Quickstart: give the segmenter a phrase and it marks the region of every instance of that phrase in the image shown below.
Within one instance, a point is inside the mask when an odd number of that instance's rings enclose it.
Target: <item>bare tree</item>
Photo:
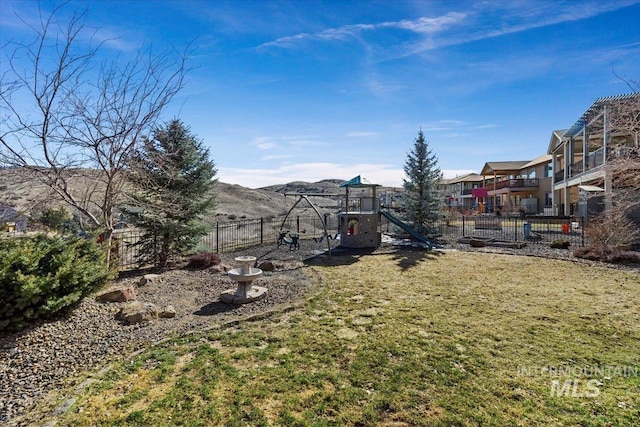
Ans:
[[[47,15],[41,13],[35,26],[18,17],[33,32],[34,40],[28,43],[12,41],[1,47],[7,63],[0,85],[0,162],[7,166],[22,168],[55,191],[62,200],[79,212],[93,225],[104,229],[110,245],[114,222],[114,209],[118,205],[125,179],[126,160],[146,132],[153,128],[163,110],[183,86],[188,68],[186,62],[189,47],[182,53],[167,51],[156,56],[150,47],[142,47],[134,60],[121,64],[116,61],[100,61],[99,52],[104,42],[96,42],[96,32],[83,24],[86,12],[74,13],[64,25],[59,20],[64,4]],[[88,185],[75,185],[81,179]]]
[[[590,220],[586,231],[589,242],[601,259],[618,259],[622,251],[640,239],[640,82],[621,78],[632,91],[629,95],[621,97],[607,105],[606,128],[609,134],[611,149],[607,154],[605,178],[605,211]]]

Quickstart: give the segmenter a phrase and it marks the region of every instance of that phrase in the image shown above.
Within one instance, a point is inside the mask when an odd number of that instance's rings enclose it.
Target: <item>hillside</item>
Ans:
[[[217,194],[217,206],[212,221],[218,221],[285,215],[298,199],[294,195],[285,196],[284,193],[325,194],[340,194],[339,184],[344,181],[328,179],[316,183],[296,182],[257,189],[251,189],[237,185],[218,182],[216,190]],[[61,204],[56,195],[45,185],[31,178],[25,173],[17,169],[0,169],[0,203],[13,207],[29,215],[36,215],[48,207],[55,207]],[[313,203],[323,212],[335,212],[337,208],[336,198],[310,197]],[[87,172],[84,177],[72,181],[76,194],[86,193],[90,183],[96,184],[95,177],[90,177],[91,173]],[[299,216],[307,213],[308,204],[300,203]]]
[[[341,194],[345,191],[339,187],[345,180],[330,179],[326,179],[314,183],[310,183],[301,181],[296,181],[285,184],[263,187],[260,189],[283,194],[287,193],[302,194],[326,194],[330,195]]]

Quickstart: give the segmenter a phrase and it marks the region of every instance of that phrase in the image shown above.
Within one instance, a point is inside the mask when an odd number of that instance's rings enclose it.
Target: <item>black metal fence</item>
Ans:
[[[455,221],[444,221],[437,226],[437,234],[448,240],[456,239],[462,237],[476,237],[511,242],[524,242],[533,244],[540,243],[547,244],[557,240],[567,240],[573,245],[583,246],[585,242],[585,236],[584,229],[585,223],[583,218],[561,217],[545,217],[541,216],[529,217],[471,216],[463,216]]]
[[[461,216],[438,222],[431,234],[435,237],[449,241],[454,241],[462,237],[475,237],[510,242],[549,243],[555,240],[567,240],[573,245],[585,245],[584,222],[582,218],[560,217],[540,217]],[[324,225],[330,235],[338,233],[338,216],[334,214],[326,214],[322,220],[317,217],[289,217],[283,225],[284,217],[273,217],[224,222],[217,222],[210,233],[202,237],[198,249],[221,253],[229,252],[257,245],[276,243],[281,228],[297,234],[301,240],[323,237]],[[138,265],[138,248],[135,244],[141,236],[141,231],[133,229],[116,230],[114,236],[117,240],[120,268],[125,269],[132,268]],[[403,231],[390,223],[383,216],[379,231],[398,233]]]
[[[231,252],[240,249],[258,245],[276,243],[281,229],[297,234],[301,240],[322,237],[324,232],[323,221],[330,235],[338,232],[338,220],[337,215],[325,215],[322,221],[319,217],[289,217],[283,225],[284,217],[275,217],[223,222],[216,222],[211,231],[200,240],[197,250],[204,250],[219,253]],[[135,245],[140,239],[142,232],[136,229],[123,229],[114,231],[114,236],[117,240],[118,256],[121,270],[138,266],[139,247]]]
[[[556,240],[567,240],[572,245],[584,246],[585,242],[585,236],[584,229],[585,223],[583,218],[534,216],[526,217],[485,215],[481,216],[465,216],[461,215],[448,219],[444,219],[436,223],[431,231],[427,233],[430,237],[451,242],[463,237],[474,237],[482,239],[493,239],[497,241],[514,242],[523,242],[535,244],[548,244]],[[383,216],[383,222],[381,226],[381,231],[396,233],[402,233],[401,229],[388,222]]]

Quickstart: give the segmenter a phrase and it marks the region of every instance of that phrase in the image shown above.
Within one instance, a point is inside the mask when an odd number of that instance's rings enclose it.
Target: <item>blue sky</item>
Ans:
[[[529,160],[545,153],[552,130],[570,127],[597,97],[630,92],[613,71],[626,78],[640,80],[640,0],[580,1],[242,1],[126,1],[104,0],[100,1],[73,1],[64,9],[87,8],[86,25],[98,28],[100,38],[109,39],[101,53],[123,59],[147,42],[159,50],[171,46],[182,48],[196,37],[189,83],[166,111],[164,119],[179,118],[204,142],[217,165],[219,180],[252,188],[298,180],[311,182],[327,178],[349,179],[359,173],[382,185],[400,186],[404,175],[402,167],[421,127],[446,177],[481,169],[486,161]],[[0,0],[1,40],[24,37],[25,28],[13,15],[33,16],[39,4],[33,1]],[[40,6],[46,10],[53,4],[45,0]]]

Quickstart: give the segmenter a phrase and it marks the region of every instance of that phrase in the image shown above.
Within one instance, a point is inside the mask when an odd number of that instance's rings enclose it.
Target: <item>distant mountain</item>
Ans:
[[[261,190],[265,190],[283,194],[287,193],[306,194],[341,194],[342,191],[339,186],[346,181],[343,180],[333,179],[326,179],[314,183],[310,183],[301,181],[296,181],[285,184],[274,185],[260,188]]]
[[[308,193],[336,194],[341,193],[338,187],[342,180],[324,180],[317,183],[308,183],[298,182],[255,189],[251,189],[237,185],[220,182],[216,186],[217,205],[210,221],[226,221],[247,218],[256,218],[283,215],[287,213],[298,199],[294,196],[285,196],[284,193]],[[30,178],[24,171],[14,168],[0,169],[0,203],[14,208],[30,216],[37,216],[48,207],[65,206],[50,189],[43,184]],[[310,197],[315,206],[323,212],[337,212],[337,198]],[[97,178],[93,175],[90,180],[81,178],[71,184],[75,189],[76,194],[84,193],[91,183],[95,184]],[[306,215],[308,210],[308,204],[300,203],[299,215]],[[92,171],[87,171],[87,176],[92,175]],[[100,194],[99,190],[94,194]]]
[[[253,189],[226,183],[218,182],[216,189],[217,205],[213,215],[209,218],[209,222],[228,221],[246,218],[255,218],[285,215],[299,199],[297,195],[302,194],[307,195],[316,194],[322,196],[310,196],[309,199],[321,213],[337,213],[338,205],[344,194],[344,189],[338,186],[346,181],[339,179],[327,179],[312,183],[299,181]],[[37,216],[48,207],[63,206],[54,193],[43,184],[32,179],[23,171],[15,168],[0,169],[0,203],[14,208],[30,216]],[[75,188],[76,194],[86,193],[89,186],[96,183],[95,171],[87,171],[87,175],[71,183]],[[308,203],[303,201],[296,206],[296,216],[315,215]],[[401,190],[397,188],[380,187],[377,194],[384,198],[387,195],[395,197]],[[354,190],[350,193],[357,197],[358,190]],[[95,193],[100,194],[99,187]]]

